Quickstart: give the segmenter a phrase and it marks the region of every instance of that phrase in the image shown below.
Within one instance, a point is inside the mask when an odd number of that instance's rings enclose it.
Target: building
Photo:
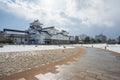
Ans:
[[[101,34],[100,35],[96,35],[95,38],[96,42],[99,43],[106,43],[107,39],[107,37],[105,35]]]
[[[68,44],[69,42],[69,38],[68,34],[70,34],[68,32],[63,30],[60,32],[59,30],[55,29],[55,27],[54,26],[45,28],[42,27],[43,24],[39,23],[39,21],[37,20],[32,23],[31,24],[29,29],[28,30],[29,33],[31,38],[36,42],[34,43],[41,44]]]
[[[19,44],[28,44],[29,42],[29,36],[27,31],[16,30],[10,29],[5,29],[3,30],[4,32],[4,36],[8,42],[9,41],[10,43]]]
[[[64,30],[60,31],[56,29],[55,28],[54,26],[50,27],[43,28],[42,25],[44,25],[40,23],[39,20],[35,20],[34,22],[30,23],[30,28],[29,26],[28,30],[24,31],[19,30],[5,29],[3,30],[5,34],[4,36],[8,39],[10,39],[12,41],[17,44],[68,44],[69,42],[69,34],[68,32]]]
[[[80,37],[78,36],[70,36],[70,39],[69,37],[70,44],[77,44],[82,43],[82,41]]]
[[[118,44],[120,44],[120,36],[118,36]]]
[[[5,41],[5,39],[3,35],[4,35],[3,31],[0,31],[0,43],[4,43]]]

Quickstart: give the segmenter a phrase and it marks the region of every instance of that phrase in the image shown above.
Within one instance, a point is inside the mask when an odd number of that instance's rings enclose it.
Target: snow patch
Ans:
[[[82,46],[88,47],[92,47],[104,49],[110,50],[116,52],[120,53],[120,45],[118,44],[113,45],[105,44],[82,44]]]
[[[0,48],[0,52],[15,52],[28,51],[42,50],[47,50],[60,49],[73,48],[75,47],[71,46],[67,46],[67,44],[65,47],[61,45],[62,46],[56,45],[4,45],[4,46]]]

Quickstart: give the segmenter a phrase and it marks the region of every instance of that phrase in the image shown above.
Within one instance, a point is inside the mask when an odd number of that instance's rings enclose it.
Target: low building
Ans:
[[[118,38],[118,44],[120,44],[120,35]]]
[[[0,43],[4,43],[5,41],[4,32],[2,31],[0,31]]]
[[[15,44],[28,44],[29,42],[29,36],[27,31],[16,30],[10,29],[4,29],[4,37],[8,40],[14,43]]]
[[[70,44],[75,44],[75,36],[70,36],[69,38]]]

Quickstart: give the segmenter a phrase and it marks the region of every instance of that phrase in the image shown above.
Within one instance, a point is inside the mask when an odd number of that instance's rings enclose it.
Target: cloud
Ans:
[[[91,27],[94,25],[96,25],[108,27],[113,27],[118,19],[118,17],[120,17],[119,5],[120,1],[118,0],[83,0],[33,0],[35,1],[29,0],[0,0],[0,8],[6,11],[14,14],[18,16],[23,17],[27,20],[31,20],[38,19],[47,25],[54,25],[59,27],[57,28],[72,30],[74,27],[71,26],[75,26],[79,28],[82,24],[83,27]],[[73,29],[76,30],[78,29]]]

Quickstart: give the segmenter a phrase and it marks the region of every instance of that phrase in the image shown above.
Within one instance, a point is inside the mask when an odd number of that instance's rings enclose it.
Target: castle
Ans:
[[[28,29],[24,31],[18,30],[9,29],[5,29],[3,30],[5,38],[10,40],[14,42],[16,44],[54,44],[52,45],[59,44],[68,44],[70,41],[70,37],[68,32],[64,30],[60,31],[56,29],[55,28],[54,26],[50,27],[43,28],[42,25],[44,25],[40,23],[39,20],[35,20],[34,22],[30,23],[30,25]]]

